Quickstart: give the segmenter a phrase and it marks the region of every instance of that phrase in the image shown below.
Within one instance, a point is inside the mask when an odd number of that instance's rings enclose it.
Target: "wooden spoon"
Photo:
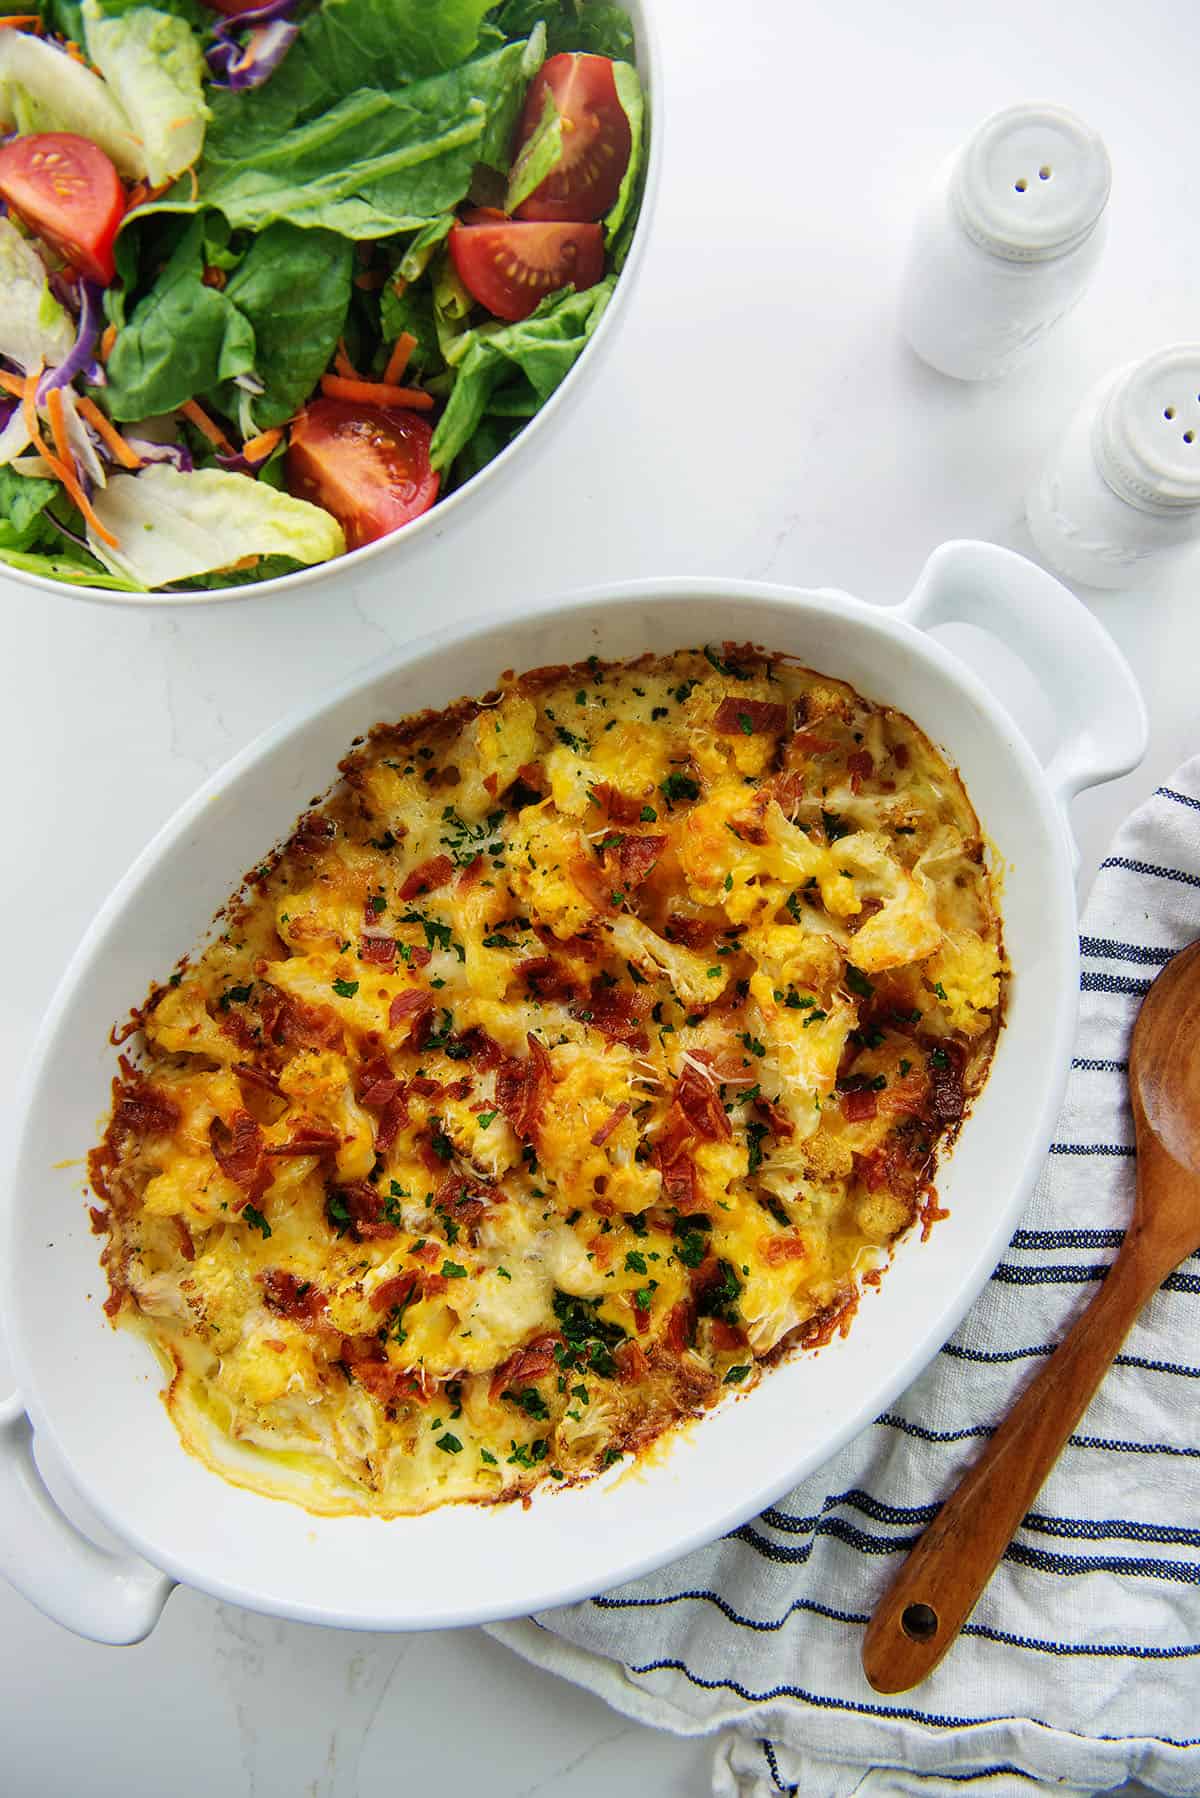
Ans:
[[[872,1686],[884,1694],[908,1690],[930,1674],[956,1638],[1144,1304],[1178,1263],[1200,1247],[1200,939],[1176,956],[1157,976],[1141,1007],[1132,1036],[1129,1077],[1137,1147],[1137,1177],[1133,1216],[1121,1248],[1096,1296],[997,1429],[986,1449],[923,1534],[869,1622],[863,1646],[863,1667]]]

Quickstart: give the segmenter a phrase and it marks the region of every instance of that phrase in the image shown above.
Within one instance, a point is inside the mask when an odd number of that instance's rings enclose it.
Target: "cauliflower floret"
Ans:
[[[662,1185],[658,1171],[634,1159],[639,1140],[638,1125],[628,1112],[599,1146],[592,1141],[622,1104],[631,1106],[639,1096],[633,1085],[635,1069],[630,1052],[615,1044],[602,1054],[574,1045],[562,1045],[553,1052],[555,1083],[545,1103],[538,1129],[538,1159],[556,1185],[559,1204],[567,1210],[588,1206],[600,1194],[620,1212],[639,1212],[659,1198]]]
[[[836,847],[841,863],[850,871],[862,896],[882,900],[881,908],[863,924],[854,939],[852,953],[853,964],[869,973],[923,959],[937,949],[942,933],[936,916],[931,885],[918,865],[910,876],[890,853],[886,838],[880,833],[863,831],[845,837]]]
[[[517,777],[519,768],[535,759],[537,714],[533,703],[512,689],[504,694],[499,704],[484,710],[463,729],[455,758],[461,778],[455,793],[455,808],[462,818],[477,823],[494,809],[498,799]]]
[[[710,1004],[721,994],[728,982],[728,967],[724,961],[716,961],[680,945],[668,943],[640,920],[624,912],[612,920],[609,929],[610,939],[622,957],[648,972],[665,975],[679,999],[689,1006]]]
[[[507,836],[507,869],[510,885],[532,915],[548,926],[559,939],[564,941],[586,929],[596,919],[595,907],[576,883],[572,871],[584,866],[585,849],[578,830],[542,807],[526,807]]]
[[[177,988],[167,990],[144,1022],[144,1032],[149,1042],[168,1053],[202,1054],[222,1064],[231,1064],[243,1058],[245,1051],[232,1038],[221,1031],[219,1024],[207,1011],[204,990],[199,980],[186,977]]]
[[[215,1382],[234,1399],[255,1407],[273,1404],[289,1392],[316,1392],[318,1382],[311,1349],[302,1332],[280,1319],[268,1315],[254,1327],[240,1346],[222,1358]]]
[[[334,1160],[339,1179],[346,1181],[365,1178],[374,1164],[374,1130],[370,1116],[358,1105],[353,1092],[348,1064],[343,1056],[329,1051],[303,1051],[292,1057],[280,1076],[280,1087],[302,1116],[325,1123],[338,1132],[341,1140]],[[277,1140],[287,1140],[293,1120],[290,1113],[276,1128]]]
[[[969,1035],[982,1034],[991,1020],[990,1015],[999,1004],[1001,960],[997,945],[974,934],[965,932],[951,934],[925,965],[925,978],[931,986],[940,986],[945,996],[944,1003],[952,1027]]]

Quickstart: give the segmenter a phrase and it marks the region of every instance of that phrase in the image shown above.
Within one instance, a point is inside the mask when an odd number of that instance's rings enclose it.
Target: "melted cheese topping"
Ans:
[[[342,764],[343,781],[227,909],[223,934],[142,1008],[145,1056],[116,1083],[111,1127],[92,1161],[115,1314],[144,1331],[174,1371],[168,1400],[185,1440],[228,1477],[326,1509],[411,1514],[449,1500],[511,1497],[542,1481],[591,1474],[759,1375],[764,1360],[848,1320],[859,1280],[931,1203],[935,1151],[985,1077],[1001,1013],[1004,971],[999,917],[976,818],[957,775],[911,721],[782,658],[725,648],[507,677],[498,694],[377,730]]]

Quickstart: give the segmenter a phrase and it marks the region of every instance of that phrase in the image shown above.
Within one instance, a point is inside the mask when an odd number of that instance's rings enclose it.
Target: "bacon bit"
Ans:
[[[184,1259],[188,1262],[193,1262],[195,1258],[195,1248],[193,1238],[186,1222],[182,1217],[177,1216],[172,1219],[179,1241],[180,1251]]]
[[[558,952],[592,963],[598,959],[600,952],[599,945],[588,935],[575,934],[566,939],[558,939],[550,927],[535,920],[532,925],[533,932],[549,951]]]
[[[649,1370],[649,1363],[645,1353],[641,1346],[632,1340],[627,1339],[616,1346],[613,1351],[613,1358],[618,1368],[618,1377],[623,1383],[635,1384],[645,1379]]]
[[[551,1332],[537,1337],[511,1354],[493,1372],[489,1389],[491,1398],[497,1398],[505,1387],[528,1383],[541,1377],[556,1366],[555,1348],[564,1340],[559,1334]]]
[[[136,1073],[122,1057],[122,1070],[126,1077],[125,1086],[114,1081],[114,1101],[113,1128],[118,1138],[127,1134],[139,1137],[149,1137],[173,1133],[180,1120],[178,1105],[169,1096]]]
[[[497,796],[498,788],[498,777],[494,772],[484,777],[482,783],[485,789],[493,799]]]
[[[780,772],[770,777],[763,788],[778,804],[785,815],[791,815],[804,797],[805,783],[803,774],[796,770]]]
[[[397,1233],[397,1228],[383,1217],[383,1199],[379,1192],[365,1180],[344,1185],[336,1189],[345,1202],[350,1215],[350,1231],[356,1241],[394,1237]]]
[[[545,782],[544,771],[540,763],[518,765],[517,777],[520,782],[532,790],[540,791],[544,788]]]
[[[660,1162],[664,1203],[674,1206],[682,1215],[700,1209],[703,1202],[696,1189],[696,1170],[691,1158],[685,1153],[681,1153],[664,1165]]]
[[[600,1147],[604,1144],[632,1109],[631,1102],[625,1101],[616,1106],[605,1121],[590,1139],[593,1146]],[[599,1210],[601,1206],[596,1202],[592,1208]],[[609,1204],[609,1213],[611,1216],[612,1208]]]
[[[393,1075],[389,1065],[384,1057],[380,1056],[363,1066],[358,1089],[359,1102],[371,1109],[380,1109],[400,1094],[402,1087],[401,1081]]]
[[[835,741],[810,732],[806,730],[801,729],[793,732],[789,743],[807,753],[826,753],[835,749],[837,745]]]
[[[468,1048],[472,1064],[481,1072],[485,1072],[501,1065],[506,1059],[506,1052],[482,1027],[474,1026],[465,1033],[461,1039]]]
[[[591,1202],[591,1209],[601,1217],[610,1218],[616,1215],[616,1207],[611,1201],[601,1195],[596,1195]]]
[[[862,900],[859,913],[843,920],[844,926],[851,935],[856,934],[869,920],[873,916],[883,909],[883,902],[878,899],[869,897]]]
[[[377,1153],[384,1153],[392,1147],[400,1131],[410,1121],[406,1103],[403,1094],[399,1094],[385,1106],[380,1114],[375,1133],[375,1148]]]
[[[110,1319],[114,1317],[120,1309],[124,1301],[124,1293],[117,1291],[111,1291],[103,1303],[103,1310]]]
[[[243,446],[243,455],[247,461],[254,462],[264,461],[282,441],[283,433],[281,429],[276,427],[260,433],[246,441]]]
[[[612,880],[601,863],[593,855],[581,849],[570,856],[566,871],[575,888],[595,911],[610,916],[617,909],[612,900]]]
[[[287,1317],[307,1327],[314,1327],[326,1312],[326,1296],[309,1281],[301,1281],[293,1273],[280,1269],[269,1269],[259,1276],[266,1308],[278,1315]]]
[[[943,1048],[950,1061],[946,1067],[930,1067],[931,1103],[930,1107],[933,1120],[944,1123],[955,1123],[961,1120],[965,1109],[965,1098],[962,1075],[961,1054],[956,1045],[948,1044]]]
[[[344,1036],[340,1021],[330,1008],[311,1005],[293,996],[279,993],[276,989],[270,988],[258,999],[265,1037],[274,1044],[297,1048],[343,1050]]]
[[[432,951],[424,945],[410,946],[408,954],[408,962],[412,967],[417,968],[428,966],[432,958]]]
[[[781,735],[787,726],[787,708],[785,704],[729,697],[720,704],[713,721],[713,727],[719,733],[733,736],[758,734]]]
[[[880,1096],[880,1110],[887,1114],[921,1116],[925,1110],[928,1093],[928,1082],[922,1074],[915,1070],[901,1079],[894,1080]]]
[[[523,1061],[511,1057],[496,1071],[495,1098],[497,1107],[503,1111],[516,1134],[526,1141],[532,1137],[553,1081],[552,1064],[546,1048],[532,1033],[527,1033],[528,1057]]]
[[[622,890],[628,892],[640,886],[650,875],[667,843],[666,836],[627,835],[616,849],[615,858],[617,871],[616,876]]]
[[[747,1337],[743,1328],[731,1325],[719,1318],[712,1318],[709,1326],[712,1345],[717,1352],[731,1352],[747,1346]]]
[[[369,1302],[373,1310],[382,1311],[406,1305],[412,1298],[421,1281],[422,1275],[416,1270],[409,1269],[382,1282],[371,1293]]]
[[[420,895],[440,888],[448,882],[454,873],[454,865],[448,856],[441,854],[420,864],[410,872],[399,889],[400,900],[408,901]]]
[[[878,1107],[877,1094],[869,1087],[853,1088],[842,1093],[840,1101],[842,1112],[848,1122],[855,1123],[871,1119],[876,1116]]]
[[[581,1011],[590,1011],[589,1023],[610,1041],[624,1043],[643,1052],[648,1048],[648,1038],[641,1022],[651,1002],[647,994],[620,986],[607,985],[599,976],[591,982],[585,1006],[571,1006],[571,1015],[579,1020]]]
[[[433,410],[434,396],[420,389],[374,382],[361,379],[325,374],[320,381],[322,393],[327,397],[382,406],[424,411]]]
[[[776,1103],[762,1095],[758,1095],[753,1102],[755,1110],[764,1118],[773,1134],[782,1141],[794,1137],[795,1128],[792,1122]]]
[[[476,855],[460,872],[454,887],[457,893],[466,893],[477,884],[482,874],[484,865],[482,855]]]
[[[389,1009],[388,1018],[389,1028],[396,1030],[405,1019],[414,1019],[414,1026],[423,1014],[430,1012],[434,1006],[433,996],[427,989],[420,987],[410,987],[392,999]]]
[[[214,422],[195,400],[188,400],[179,409],[199,432],[221,452],[230,455],[235,454],[233,446],[219,425]]]
[[[701,948],[711,942],[720,926],[701,919],[689,917],[682,914],[670,914],[664,923],[663,934],[667,941],[691,948]]]
[[[422,1164],[428,1173],[438,1175],[444,1172],[445,1162],[434,1146],[429,1132],[421,1132],[416,1145]]]
[[[282,1143],[267,1145],[266,1152],[268,1156],[285,1157],[318,1155],[337,1148],[342,1140],[337,1132],[303,1119],[288,1140]]]
[[[648,1306],[644,1309],[638,1302],[638,1294],[634,1294],[629,1298],[636,1328],[639,1333],[646,1333],[650,1327],[651,1315]]]
[[[408,1084],[408,1090],[415,1095],[430,1098],[437,1098],[443,1090],[440,1083],[426,1076],[419,1076],[413,1078]]]
[[[227,283],[228,276],[224,270],[207,264],[202,271],[202,285],[217,291],[223,291]]]
[[[288,845],[297,853],[307,857],[318,855],[327,847],[330,840],[336,836],[337,828],[335,821],[316,812],[309,812],[300,819]]]
[[[910,764],[910,749],[904,742],[893,745],[891,751],[892,757],[898,767],[905,770]]]
[[[107,1234],[109,1220],[107,1211],[96,1207],[89,1207],[90,1228],[93,1234],[100,1236]]]
[[[466,1229],[473,1230],[488,1208],[492,1195],[487,1188],[470,1182],[465,1175],[452,1172],[445,1177],[433,1196],[433,1206],[446,1212]]]
[[[729,828],[736,837],[743,842],[757,846],[763,846],[769,842],[769,834],[761,821],[752,817],[742,817],[729,820]]]
[[[235,1203],[235,1209],[241,1210],[241,1205],[262,1195],[273,1178],[266,1159],[264,1138],[258,1123],[247,1111],[239,1110],[234,1115],[230,1125],[215,1117],[209,1130],[213,1154],[222,1173],[230,1180],[242,1188],[246,1198]]]
[[[611,821],[622,824],[632,824],[640,821],[643,808],[643,800],[625,794],[610,783],[600,781],[590,790],[603,807]]]
[[[674,1101],[682,1113],[692,1133],[701,1140],[715,1141],[731,1139],[732,1127],[720,1099],[717,1086],[698,1072],[689,1060],[684,1065],[676,1083]]]
[[[797,1235],[788,1234],[761,1238],[758,1245],[761,1258],[768,1265],[774,1267],[789,1261],[806,1258],[808,1251],[805,1242]]]
[[[395,959],[396,947],[394,938],[362,935],[359,940],[358,955],[360,960],[368,965],[391,966]]]
[[[257,1045],[254,1033],[243,1014],[232,1009],[223,1016],[219,1027],[221,1033],[228,1037],[240,1049],[246,1053],[252,1053]]]
[[[438,1383],[429,1379],[423,1369],[405,1369],[396,1367],[386,1361],[372,1360],[355,1360],[347,1364],[354,1377],[365,1387],[382,1407],[390,1407],[405,1399],[413,1399],[422,1404],[429,1402],[438,1392]]]
[[[575,997],[577,989],[570,972],[551,955],[523,960],[516,965],[516,973],[540,1000],[558,999],[568,1001]]]
[[[77,410],[98,434],[120,464],[127,469],[136,470],[142,466],[142,459],[131,447],[92,400],[85,396],[76,398]]]
[[[695,1326],[695,1307],[690,1299],[678,1302],[669,1313],[663,1339],[666,1348],[676,1354],[681,1354],[689,1348],[693,1338]]]
[[[921,1238],[922,1242],[928,1241],[935,1223],[951,1215],[949,1208],[939,1206],[935,1190],[931,1187],[926,1191],[919,1215],[922,1225]]]
[[[383,375],[383,382],[387,385],[398,384],[417,345],[417,338],[409,332],[402,332],[397,339],[391,353]]]
[[[270,1074],[250,1064],[239,1063],[234,1065],[233,1072],[242,1080],[251,1085],[259,1087],[277,1096],[282,1096],[282,1091],[278,1080]]]
[[[416,1259],[430,1265],[437,1260],[441,1251],[439,1244],[433,1240],[426,1240],[413,1246],[410,1252]]]
[[[863,780],[870,777],[874,769],[873,755],[866,751],[855,751],[847,757],[846,766],[850,778],[851,790],[856,794],[860,792]]]

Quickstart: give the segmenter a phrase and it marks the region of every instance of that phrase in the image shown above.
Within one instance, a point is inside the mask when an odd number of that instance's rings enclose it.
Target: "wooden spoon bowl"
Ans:
[[[1000,1424],[987,1447],[921,1537],[870,1620],[864,1639],[863,1667],[874,1689],[887,1693],[907,1690],[928,1676],[951,1646],[1145,1303],[1179,1262],[1200,1247],[1200,939],[1174,957],[1155,978],[1134,1025],[1129,1064],[1129,1081],[1137,1145],[1137,1174],[1133,1215],[1120,1250],[1096,1296]]]

